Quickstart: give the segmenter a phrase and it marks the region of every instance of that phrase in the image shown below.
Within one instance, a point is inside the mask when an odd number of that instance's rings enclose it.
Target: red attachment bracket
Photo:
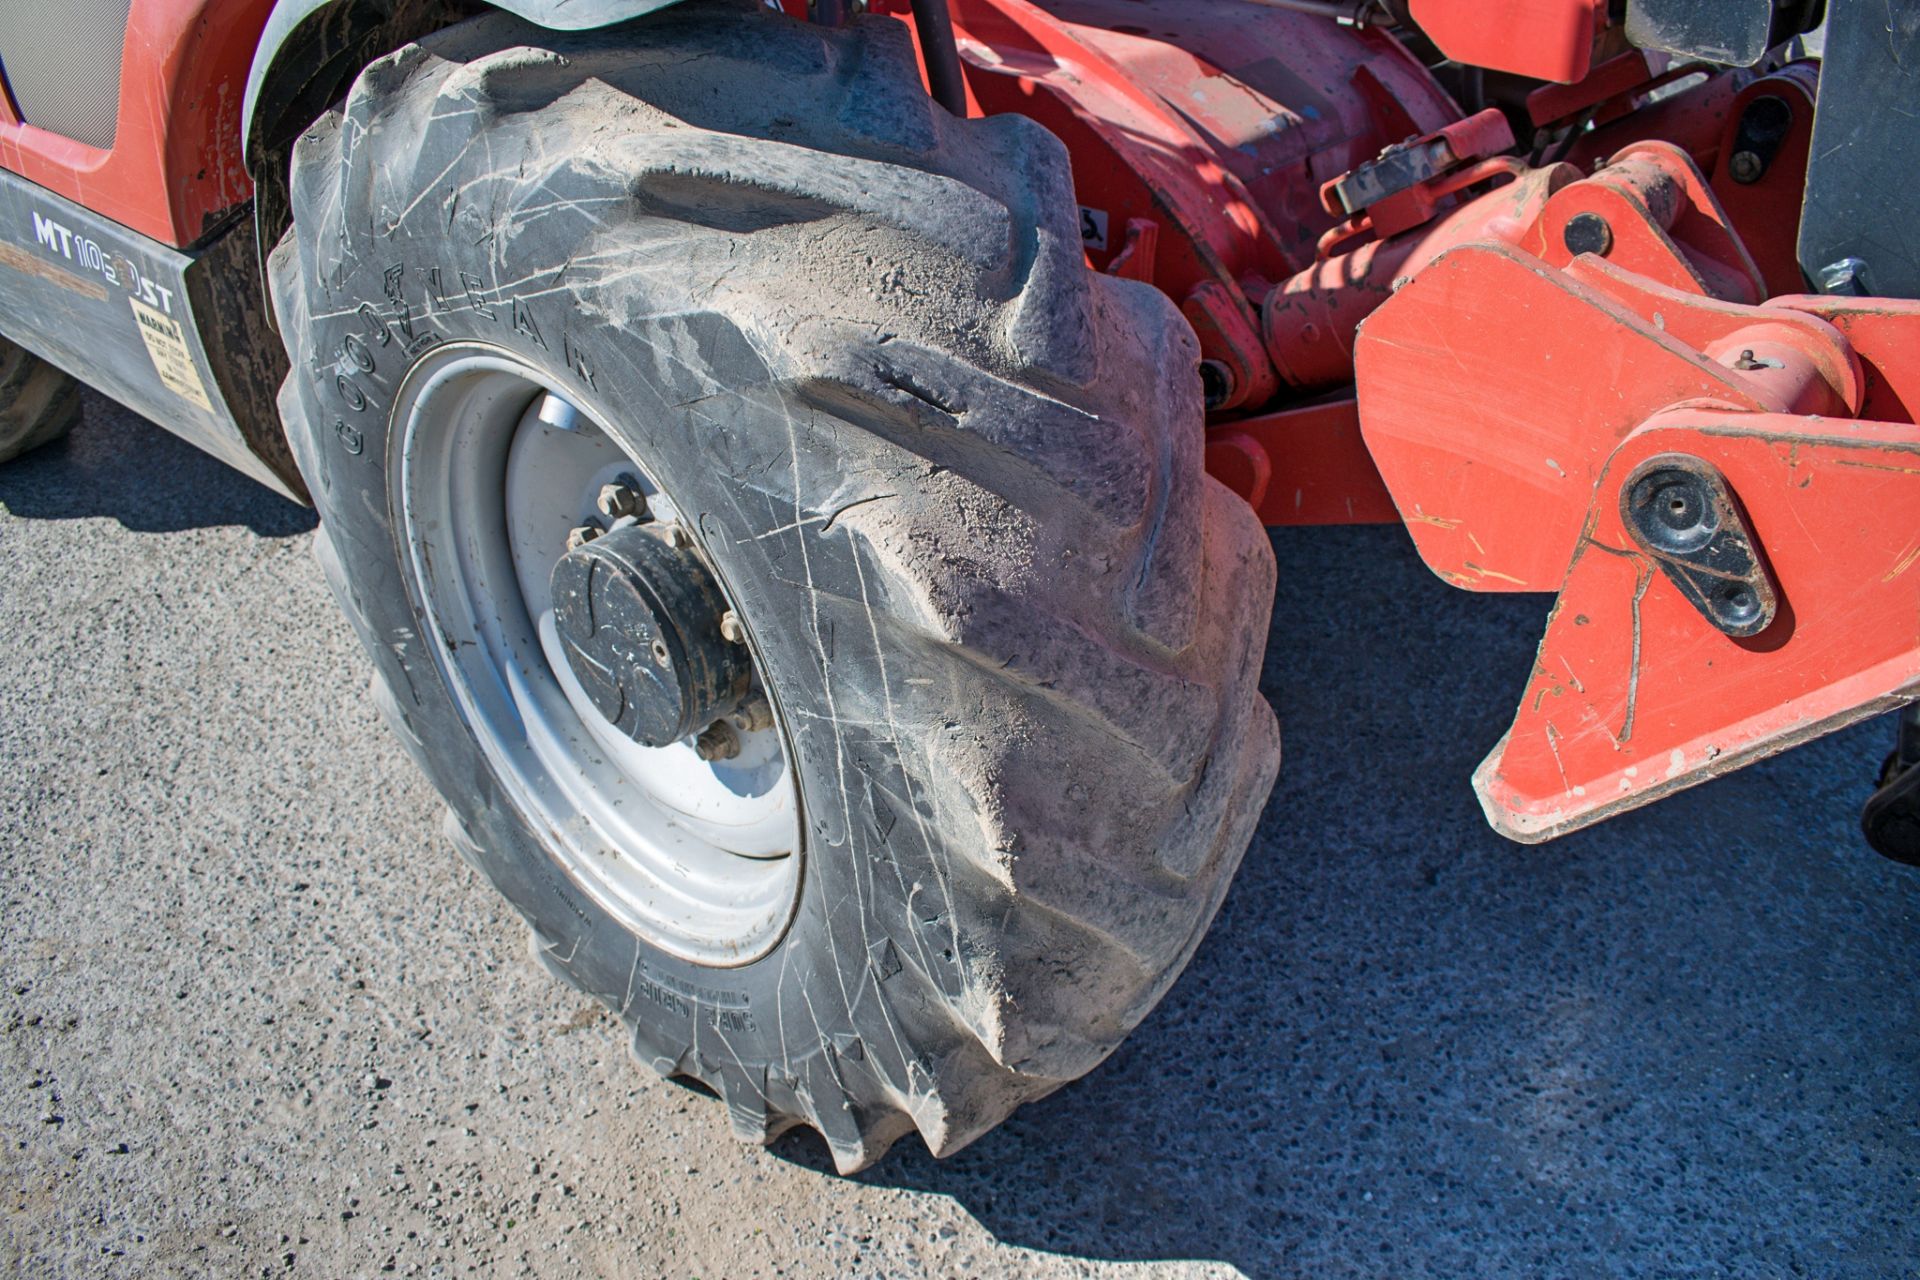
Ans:
[[[1481,591],[1557,591],[1587,514],[1596,479],[1614,448],[1648,416],[1670,405],[1694,399],[1745,410],[1787,409],[1846,413],[1859,402],[1859,372],[1840,333],[1797,310],[1746,307],[1680,292],[1587,256],[1561,271],[1506,245],[1474,244],[1455,249],[1433,262],[1368,319],[1360,334],[1356,358],[1365,439],[1422,555],[1433,570],[1454,585]]]
[[[1459,247],[1437,259],[1376,312],[1363,327],[1356,352],[1365,439],[1424,559],[1447,581],[1476,590],[1558,590],[1559,596],[1513,725],[1474,777],[1491,824],[1516,840],[1541,841],[1701,781],[1920,694],[1920,434],[1908,406],[1920,403],[1920,302],[1789,297],[1752,307],[1672,287],[1588,255],[1557,269],[1508,245]],[[1697,508],[1675,496],[1672,527],[1699,542],[1649,540],[1650,496],[1634,484],[1657,475],[1701,477],[1714,502]],[[1729,555],[1692,554],[1716,535]]]
[[[1643,140],[1623,148],[1586,180],[1566,185],[1555,194],[1520,245],[1551,265],[1565,265],[1579,252],[1593,253],[1679,290],[1753,304],[1766,296],[1760,273],[1699,169],[1685,152],[1670,143]]]
[[[1512,726],[1475,774],[1475,785],[1492,826],[1517,841],[1540,841],[1698,783],[1920,695],[1920,428],[1899,424],[1690,409],[1658,415],[1630,435],[1609,459]],[[1665,453],[1697,458],[1717,468],[1737,495],[1779,586],[1778,612],[1771,626],[1750,639],[1727,635],[1707,624],[1681,588],[1628,535],[1617,498],[1620,485],[1641,461]]]
[[[1768,293],[1796,293],[1805,287],[1797,258],[1798,233],[1811,142],[1817,76],[1815,64],[1800,62],[1755,80],[1733,99],[1718,145],[1712,185],[1715,196],[1761,270]]]

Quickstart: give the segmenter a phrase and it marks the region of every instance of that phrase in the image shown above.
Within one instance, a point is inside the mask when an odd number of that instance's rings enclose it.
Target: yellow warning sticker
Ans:
[[[135,299],[130,299],[137,323],[159,377],[167,387],[184,398],[210,411],[212,407],[179,322],[162,312]]]

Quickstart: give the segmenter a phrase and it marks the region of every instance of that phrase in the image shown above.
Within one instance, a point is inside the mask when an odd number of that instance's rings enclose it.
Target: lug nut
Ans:
[[[695,749],[702,761],[713,762],[735,758],[740,754],[741,744],[737,731],[727,721],[716,721],[699,734],[695,743]]]
[[[646,498],[636,485],[625,479],[602,485],[596,499],[596,506],[607,518],[616,520],[627,517],[643,518],[647,510]]]
[[[747,636],[743,625],[734,610],[728,610],[722,614],[719,624],[720,635],[728,642],[734,644],[745,644]]]
[[[589,521],[570,531],[567,540],[567,550],[572,551],[600,536],[605,531],[597,522]]]
[[[736,729],[744,733],[756,732],[770,728],[774,722],[770,704],[762,695],[754,694],[742,706],[727,717],[727,721]]]

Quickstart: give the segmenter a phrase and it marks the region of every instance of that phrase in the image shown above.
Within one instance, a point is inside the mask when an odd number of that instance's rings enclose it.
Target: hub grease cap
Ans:
[[[660,747],[687,738],[738,707],[750,688],[751,668],[746,649],[723,639],[719,622],[727,607],[716,582],[691,549],[674,546],[652,526],[623,520],[605,535],[570,550],[556,563],[551,576],[555,623],[573,673],[599,712],[624,734],[647,747]]]

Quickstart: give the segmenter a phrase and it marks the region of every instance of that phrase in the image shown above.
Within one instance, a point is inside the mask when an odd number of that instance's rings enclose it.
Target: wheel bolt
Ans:
[[[740,754],[741,744],[737,731],[725,721],[716,721],[700,733],[695,742],[695,749],[702,761],[713,762],[735,758]]]
[[[745,644],[747,637],[743,625],[734,610],[727,610],[722,616],[719,623],[719,631],[723,638],[731,644]]]
[[[642,492],[629,481],[621,480],[608,483],[602,486],[596,498],[596,507],[610,519],[619,519],[627,517],[643,518],[647,510],[646,500]]]
[[[756,732],[770,728],[774,722],[770,705],[762,695],[754,694],[738,709],[726,718],[736,729],[744,733]]]
[[[605,531],[597,522],[589,521],[570,531],[567,540],[567,548],[570,552],[599,537]]]

